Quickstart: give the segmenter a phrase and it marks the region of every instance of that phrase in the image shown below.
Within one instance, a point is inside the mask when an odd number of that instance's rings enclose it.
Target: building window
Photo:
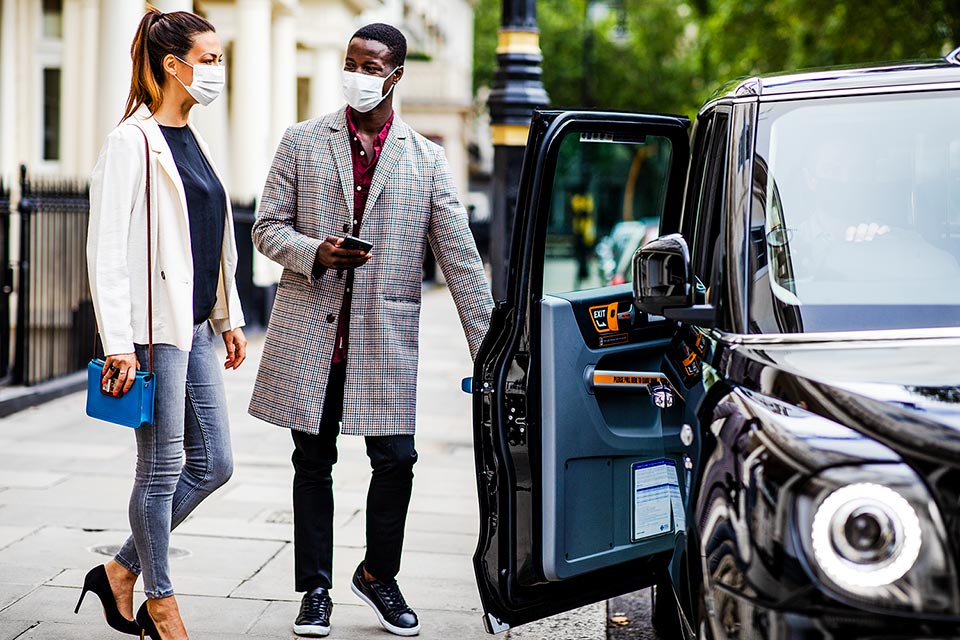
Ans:
[[[61,68],[43,68],[43,159],[49,161],[56,161],[60,159],[60,120],[61,98]]]
[[[43,0],[42,5],[43,34],[44,38],[57,40],[62,39],[63,33],[63,0]]]

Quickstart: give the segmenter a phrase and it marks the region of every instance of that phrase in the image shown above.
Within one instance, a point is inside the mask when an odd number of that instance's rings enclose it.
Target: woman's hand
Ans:
[[[136,372],[139,367],[139,362],[134,352],[133,353],[117,354],[106,356],[101,383],[102,388],[109,383],[107,382],[116,375],[117,379],[116,383],[113,389],[112,395],[117,397],[131,389],[135,381],[136,376]]]
[[[225,331],[222,335],[226,348],[227,355],[224,365],[224,369],[237,369],[245,359],[247,340],[240,328]]]

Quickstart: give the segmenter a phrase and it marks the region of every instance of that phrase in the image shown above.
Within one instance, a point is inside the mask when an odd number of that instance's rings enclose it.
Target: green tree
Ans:
[[[593,0],[540,0],[538,4],[544,84],[555,106],[695,113],[700,104],[722,83],[737,77],[786,70],[942,56],[960,42],[960,0],[716,0],[627,0],[600,2]],[[475,27],[475,84],[489,86],[493,79],[501,0],[478,0]],[[614,7],[605,15],[588,12],[588,4]]]
[[[607,12],[587,11],[596,2],[585,0],[539,0],[538,17],[543,55],[543,81],[554,106],[639,110],[676,111],[688,106],[694,58],[686,53],[680,45],[685,32],[685,20],[677,9],[677,0],[624,0],[623,14],[614,9]],[[491,86],[495,69],[496,32],[499,27],[501,0],[478,0],[475,16],[475,42],[474,81],[476,86]]]
[[[839,65],[938,57],[950,51],[960,38],[960,0],[888,0],[868,2],[814,0],[701,0],[696,17],[699,27],[700,72],[702,76],[719,79],[777,71]]]

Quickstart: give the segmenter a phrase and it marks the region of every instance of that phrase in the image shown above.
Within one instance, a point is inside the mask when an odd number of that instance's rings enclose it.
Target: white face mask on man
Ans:
[[[204,64],[192,65],[177,56],[180,61],[193,69],[193,79],[190,85],[185,85],[175,74],[174,76],[194,99],[202,106],[206,106],[213,102],[222,92],[225,86],[225,65],[208,65]]]
[[[400,67],[399,65],[385,77],[376,76],[357,72],[342,70],[342,86],[345,99],[350,107],[360,113],[367,113],[379,105],[391,93],[396,83],[391,84],[386,94],[382,93],[384,82],[392,77]]]

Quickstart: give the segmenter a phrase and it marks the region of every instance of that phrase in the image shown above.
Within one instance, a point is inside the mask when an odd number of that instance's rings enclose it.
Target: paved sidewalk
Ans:
[[[121,543],[128,532],[126,508],[134,472],[135,448],[131,431],[85,418],[83,393],[76,393],[0,420],[0,640],[27,639],[60,640],[123,637],[105,626],[97,598],[89,593],[78,616],[73,613],[85,571],[108,558],[100,552]],[[250,360],[238,371],[226,373],[235,461],[233,480],[208,499],[173,535],[171,568],[186,626],[194,640],[295,638],[290,629],[300,601],[293,587],[290,437],[287,431],[253,419],[245,412],[258,362],[262,336],[251,336]],[[422,314],[416,473],[400,580],[406,597],[422,618],[422,639],[485,639],[471,561],[476,542],[478,522],[469,397],[459,391],[459,380],[471,373],[469,354],[449,292],[442,288],[425,290]],[[373,612],[349,591],[349,577],[364,552],[364,498],[370,469],[360,438],[341,437],[339,462],[334,469],[336,509],[333,639],[393,638],[380,628]],[[606,613],[602,603],[565,617],[511,631],[514,638],[604,638]]]

